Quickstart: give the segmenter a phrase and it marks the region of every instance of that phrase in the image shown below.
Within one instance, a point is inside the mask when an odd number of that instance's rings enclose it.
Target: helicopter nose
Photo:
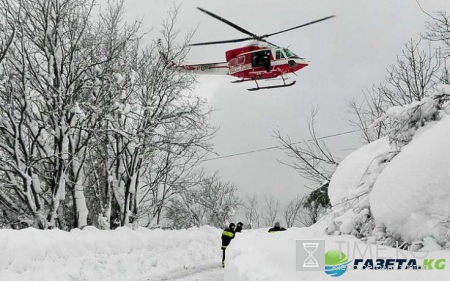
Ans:
[[[288,60],[288,65],[292,68],[296,66],[297,64],[297,62],[295,60],[291,59],[292,60]]]
[[[297,68],[299,69],[304,67],[308,65],[308,63],[305,59],[299,58],[292,58],[288,60],[288,65],[292,68]]]

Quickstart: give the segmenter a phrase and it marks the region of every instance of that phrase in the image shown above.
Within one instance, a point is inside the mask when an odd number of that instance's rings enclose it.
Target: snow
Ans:
[[[296,271],[296,239],[325,240],[325,252],[340,249],[337,242],[346,241],[342,244],[342,251],[352,260],[359,258],[369,258],[370,251],[373,258],[397,258],[417,259],[418,264],[422,265],[422,259],[427,253],[411,253],[401,250],[397,252],[393,248],[370,246],[365,244],[352,236],[328,236],[323,233],[323,222],[309,228],[292,228],[287,231],[269,234],[264,230],[243,231],[230,245],[224,276],[224,280],[242,281],[265,280],[306,280],[310,281],[319,280],[332,280],[322,271]],[[362,280],[366,281],[377,280],[448,280],[448,269],[442,270],[349,270],[337,280]],[[435,251],[439,248],[431,248],[433,243],[429,242],[431,251],[426,258],[443,259],[450,260],[450,251]]]
[[[450,215],[450,190],[448,186],[450,179],[450,161],[450,152],[448,145],[450,138],[450,118],[446,117],[416,138],[398,154],[380,175],[373,188],[370,199],[373,215],[377,221],[386,225],[387,229],[401,235],[403,239],[411,241],[429,236],[433,236],[440,244],[444,244],[446,240],[445,235],[449,229],[449,225],[441,222]]]
[[[324,220],[328,221],[324,231],[328,234],[350,234],[360,237],[367,241],[394,245],[396,241],[405,241],[418,250],[422,248],[438,249],[450,247],[450,207],[447,203],[450,199],[450,191],[447,187],[450,180],[448,160],[450,156],[447,146],[450,136],[450,120],[447,116],[446,109],[439,106],[437,95],[433,98],[425,98],[407,105],[390,108],[377,122],[385,121],[388,127],[388,136],[366,145],[346,157],[340,164],[331,179],[328,193],[333,207]],[[448,87],[441,87],[438,93],[445,94],[450,90]]]
[[[80,116],[78,117],[84,118],[85,116],[84,112],[80,107],[78,103],[79,102],[75,102],[73,106],[70,110],[70,112],[74,113],[75,114]],[[73,123],[75,122],[74,120]],[[72,126],[74,126],[73,124]]]
[[[417,119],[422,118],[428,120],[434,115],[436,111],[436,107],[438,102],[434,98],[424,97],[420,102],[418,101],[402,106],[397,106],[389,108],[386,112],[386,114],[380,119],[391,118],[402,120],[405,119]]]
[[[0,280],[149,280],[201,280],[208,281],[223,280],[242,281],[265,280],[326,280],[331,279],[322,271],[296,271],[296,240],[302,239],[325,240],[325,251],[340,249],[337,242],[344,241],[342,249],[352,261],[356,258],[369,258],[368,252],[379,258],[416,258],[421,265],[422,257],[450,260],[450,251],[442,251],[439,245],[431,238],[427,238],[423,244],[430,253],[419,252],[414,254],[404,251],[397,252],[392,248],[378,248],[374,245],[369,246],[352,236],[327,236],[323,231],[326,220],[308,228],[291,228],[286,231],[269,234],[266,229],[244,230],[236,235],[227,250],[226,267],[221,269],[220,229],[207,226],[185,230],[168,230],[139,228],[135,230],[125,227],[114,230],[99,230],[89,226],[67,232],[56,230],[39,230],[31,228],[20,230],[0,229]],[[418,271],[402,270],[359,270],[348,270],[339,280],[448,280],[448,270],[422,270]]]
[[[0,230],[0,280],[149,280],[167,280],[166,277],[179,278],[205,270],[211,270],[220,268],[220,236],[221,230],[207,226],[185,230],[168,230],[139,228],[135,230],[124,227],[113,230],[98,230],[94,227],[86,226],[83,230],[75,229],[70,232],[66,232],[58,230],[39,230],[30,228],[18,231],[5,229]]]
[[[374,125],[376,125],[383,121],[385,121],[389,128],[388,133],[390,143],[395,145],[399,149],[410,142],[416,133],[417,129],[423,126],[427,122],[439,120],[442,116],[443,112],[440,112],[439,98],[432,98],[426,97],[419,101],[415,101],[409,104],[401,106],[395,106],[388,109],[384,115],[375,121]]]
[[[435,95],[450,95],[450,85],[441,84],[437,86],[437,92],[436,90]]]
[[[366,237],[371,235],[371,228],[374,227],[373,223],[370,219],[370,204],[369,197],[375,182],[378,176],[388,164],[391,158],[395,156],[398,152],[391,148],[388,138],[382,138],[367,145],[353,152],[342,161],[331,178],[330,184],[328,192],[332,206],[331,212],[326,216],[328,220],[328,224],[325,230],[327,234],[349,234],[358,235]]]
[[[32,177],[32,184],[34,189],[36,193],[41,193],[41,186],[40,181],[38,175],[33,173],[31,179]]]
[[[349,155],[341,162],[331,178],[328,194],[330,198],[331,205],[334,206],[343,202],[350,196],[352,192],[357,191],[362,182],[361,180],[371,164],[379,156],[391,150],[388,139],[384,138],[375,141],[353,152]]]

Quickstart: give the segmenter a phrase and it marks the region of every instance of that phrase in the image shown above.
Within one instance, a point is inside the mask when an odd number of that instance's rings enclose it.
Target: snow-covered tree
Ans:
[[[362,138],[365,143],[371,142],[384,136],[386,132],[386,125],[382,122],[373,123],[385,114],[388,108],[409,104],[415,101],[420,101],[424,98],[429,96],[440,82],[441,73],[445,70],[445,59],[442,58],[440,49],[433,49],[430,44],[421,40],[417,41],[411,39],[403,48],[402,55],[397,57],[397,62],[389,67],[385,78],[385,82],[373,86],[371,91],[366,92],[362,101],[355,99],[349,101],[349,112],[353,117],[349,120],[352,125],[361,129]]]
[[[197,184],[199,180],[194,170],[200,159],[195,146],[183,146],[167,143],[164,150],[160,150],[152,159],[152,160],[143,176],[143,181],[144,185],[141,187],[139,204],[140,208],[138,213],[138,217],[146,221],[147,226],[154,223],[158,225],[162,223],[166,206],[169,204],[172,197],[177,195]]]
[[[66,229],[86,226],[88,222],[107,229],[112,223],[111,218],[117,218],[121,225],[127,224],[130,216],[137,220],[145,191],[143,178],[145,174],[154,172],[155,164],[168,149],[172,158],[188,160],[178,162],[170,160],[171,165],[185,165],[190,168],[195,165],[199,152],[210,149],[207,141],[211,134],[207,119],[210,111],[205,102],[191,91],[196,77],[173,70],[167,60],[181,62],[187,53],[186,42],[177,43],[175,26],[176,10],[171,13],[162,31],[163,44],[143,45],[141,41],[140,22],[123,23],[123,1],[111,1],[99,12],[94,0],[15,0],[0,2],[1,29],[0,98],[0,206],[33,219],[36,227],[60,227]],[[166,166],[162,173],[165,182],[171,181],[172,186],[181,184],[176,175],[183,167],[174,172]],[[159,48],[163,48],[166,55],[161,57]]]
[[[282,214],[288,228],[294,226],[295,222],[297,221],[297,217],[300,215],[302,207],[302,200],[300,197],[296,197],[288,202],[287,204],[284,208]]]
[[[443,49],[444,53],[447,57],[450,56],[450,16],[447,11],[437,11],[432,15],[428,14],[431,19],[427,26],[427,30],[424,35],[425,38],[431,41],[440,43],[444,47]]]
[[[136,46],[131,50],[127,52],[127,60],[128,64],[123,67],[117,87],[118,98],[115,102],[116,108],[106,119],[108,154],[113,157],[108,160],[107,171],[114,198],[120,207],[122,225],[128,224],[128,216],[139,217],[139,211],[145,196],[149,195],[148,188],[140,189],[147,184],[142,180],[145,174],[153,173],[153,179],[158,178],[157,183],[165,182],[167,186],[174,159],[185,157],[192,159],[196,158],[191,154],[203,149],[210,149],[207,141],[211,133],[207,121],[209,110],[205,101],[190,91],[195,81],[191,74],[180,72],[170,67],[169,61],[181,62],[187,53],[186,42],[180,45],[175,42],[176,33],[174,29],[176,14],[173,10],[163,30],[163,41],[159,44],[155,44],[142,50]],[[159,165],[161,154],[164,160],[162,171],[156,172],[154,168]],[[161,51],[166,54],[163,58],[160,53]],[[191,164],[196,161],[188,160]]]
[[[16,29],[14,20],[10,17],[3,17],[3,18],[0,22],[0,30],[4,30],[0,34],[0,65],[2,64],[1,63],[5,58],[9,48],[10,48],[13,42],[16,33]],[[7,14],[11,13],[11,9],[10,4],[6,1],[1,1],[0,4],[0,9],[4,10],[3,11],[3,14]],[[1,71],[0,74],[1,76]]]
[[[390,107],[382,117],[375,121],[374,126],[381,122],[388,122],[387,127],[387,134],[391,143],[395,145],[399,149],[410,142],[418,129],[424,126],[429,122],[433,121],[437,121],[440,119],[439,112],[443,102],[447,99],[443,98],[430,98],[426,97],[420,101],[415,102],[402,106]]]
[[[102,43],[101,37],[96,36],[91,23],[87,20],[92,11],[93,4],[85,1],[25,1],[9,1],[9,10],[3,12],[3,16],[16,24],[16,36],[10,48],[11,56],[7,56],[2,66],[7,78],[6,83],[2,84],[1,97],[6,103],[2,107],[2,141],[4,168],[9,184],[14,188],[35,218],[35,225],[41,227],[54,226],[61,200],[65,200],[68,171],[79,165],[77,160],[72,157],[85,148],[88,142],[76,146],[69,157],[69,143],[72,136],[84,137],[79,129],[86,120],[91,121],[100,118],[95,114],[83,115],[80,106],[87,96],[89,91],[86,87],[86,73],[95,65],[101,63],[101,59],[90,56],[94,48]],[[86,225],[86,210],[82,188],[72,188],[79,225]]]
[[[312,139],[294,143],[288,136],[284,136],[278,132],[275,133],[275,138],[277,138],[282,146],[282,148],[289,157],[293,159],[292,164],[282,163],[297,170],[302,177],[312,182],[317,186],[321,186],[324,181],[329,181],[339,162],[339,160],[334,157],[324,142],[319,139],[316,134],[315,123],[315,117],[317,113],[318,109],[313,109],[310,117],[308,120],[308,126],[311,138]]]
[[[259,228],[260,226],[260,219],[261,217],[258,204],[258,198],[256,194],[252,195],[254,196],[250,196],[248,195],[246,196],[246,200],[243,205],[244,209],[244,213],[247,223],[250,228],[255,228],[253,227]]]
[[[278,199],[276,199],[273,195],[269,196],[265,195],[264,198],[264,204],[262,207],[261,213],[261,217],[263,221],[265,226],[273,226],[278,219],[280,211],[280,203]]]
[[[167,210],[166,217],[174,228],[185,228],[193,226],[210,225],[221,228],[225,226],[230,222],[241,203],[241,201],[236,194],[237,190],[236,186],[228,182],[223,182],[219,177],[217,172],[211,175],[200,172],[198,184],[182,192],[172,199],[170,205],[167,206]]]

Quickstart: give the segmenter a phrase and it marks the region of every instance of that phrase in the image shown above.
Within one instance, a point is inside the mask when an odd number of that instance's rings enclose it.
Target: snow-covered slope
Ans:
[[[446,243],[446,234],[449,229],[447,224],[442,222],[450,217],[450,151],[449,147],[450,141],[450,117],[446,117],[424,133],[416,138],[399,153],[378,177],[370,197],[370,203],[375,220],[379,223],[385,224],[388,230],[401,235],[402,239],[412,241],[432,235],[441,245]]]
[[[380,156],[391,150],[387,137],[366,145],[350,154],[340,163],[331,180],[328,193],[332,206],[337,206],[351,197],[356,196],[361,192],[357,191],[363,186],[365,182],[363,179],[372,163],[377,160]]]
[[[224,281],[270,281],[274,280],[282,281],[305,280],[303,281],[348,280],[357,281],[402,280],[409,281],[430,280],[441,281],[448,280],[449,272],[447,268],[443,270],[363,270],[361,265],[356,271],[349,267],[346,272],[338,278],[330,277],[323,271],[296,271],[296,241],[301,239],[312,240],[325,240],[325,252],[339,249],[339,245],[343,245],[342,250],[347,256],[349,260],[376,258],[384,259],[389,257],[393,258],[414,259],[415,257],[409,252],[386,247],[365,244],[353,236],[346,235],[336,236],[330,236],[323,233],[323,222],[308,228],[291,228],[284,232],[270,234],[265,230],[259,230],[245,231],[234,240],[230,245],[224,277]],[[450,260],[450,251],[436,251],[428,253],[427,257],[434,260],[441,259]],[[417,262],[422,265],[423,260],[418,258]],[[321,259],[316,254],[316,259]],[[424,253],[420,253],[423,258]]]
[[[386,166],[389,161],[396,153],[391,147],[387,138],[383,138],[373,142],[355,151],[348,156],[340,163],[331,180],[328,192],[332,206],[332,212],[324,219],[329,222],[325,230],[327,234],[351,234],[359,236],[370,236],[374,226],[370,218],[370,210],[369,197],[376,179]]]
[[[450,225],[448,221],[450,217],[450,190],[447,186],[450,182],[450,151],[448,147],[450,140],[450,122],[448,102],[442,97],[450,95],[450,88],[441,86],[433,98],[425,98],[421,101],[389,109],[386,114],[375,122],[385,122],[388,136],[366,145],[346,157],[338,167],[330,181],[329,192],[332,210],[325,219],[329,222],[325,229],[328,234],[352,234],[369,242],[376,242],[392,246],[399,242],[418,243],[428,245],[434,244],[437,248],[450,246]]]

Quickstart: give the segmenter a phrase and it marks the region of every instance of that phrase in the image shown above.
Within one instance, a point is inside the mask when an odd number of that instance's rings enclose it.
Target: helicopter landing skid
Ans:
[[[249,91],[256,91],[262,89],[272,89],[277,88],[288,87],[293,86],[296,82],[297,81],[293,81],[290,83],[285,83],[285,79],[283,79],[283,84],[271,86],[259,87],[259,86],[256,80],[255,81],[255,82],[257,86],[258,87],[254,88],[246,89]]]
[[[241,79],[243,80],[239,80],[231,81],[231,83],[240,83],[244,82],[253,81],[253,79]]]

